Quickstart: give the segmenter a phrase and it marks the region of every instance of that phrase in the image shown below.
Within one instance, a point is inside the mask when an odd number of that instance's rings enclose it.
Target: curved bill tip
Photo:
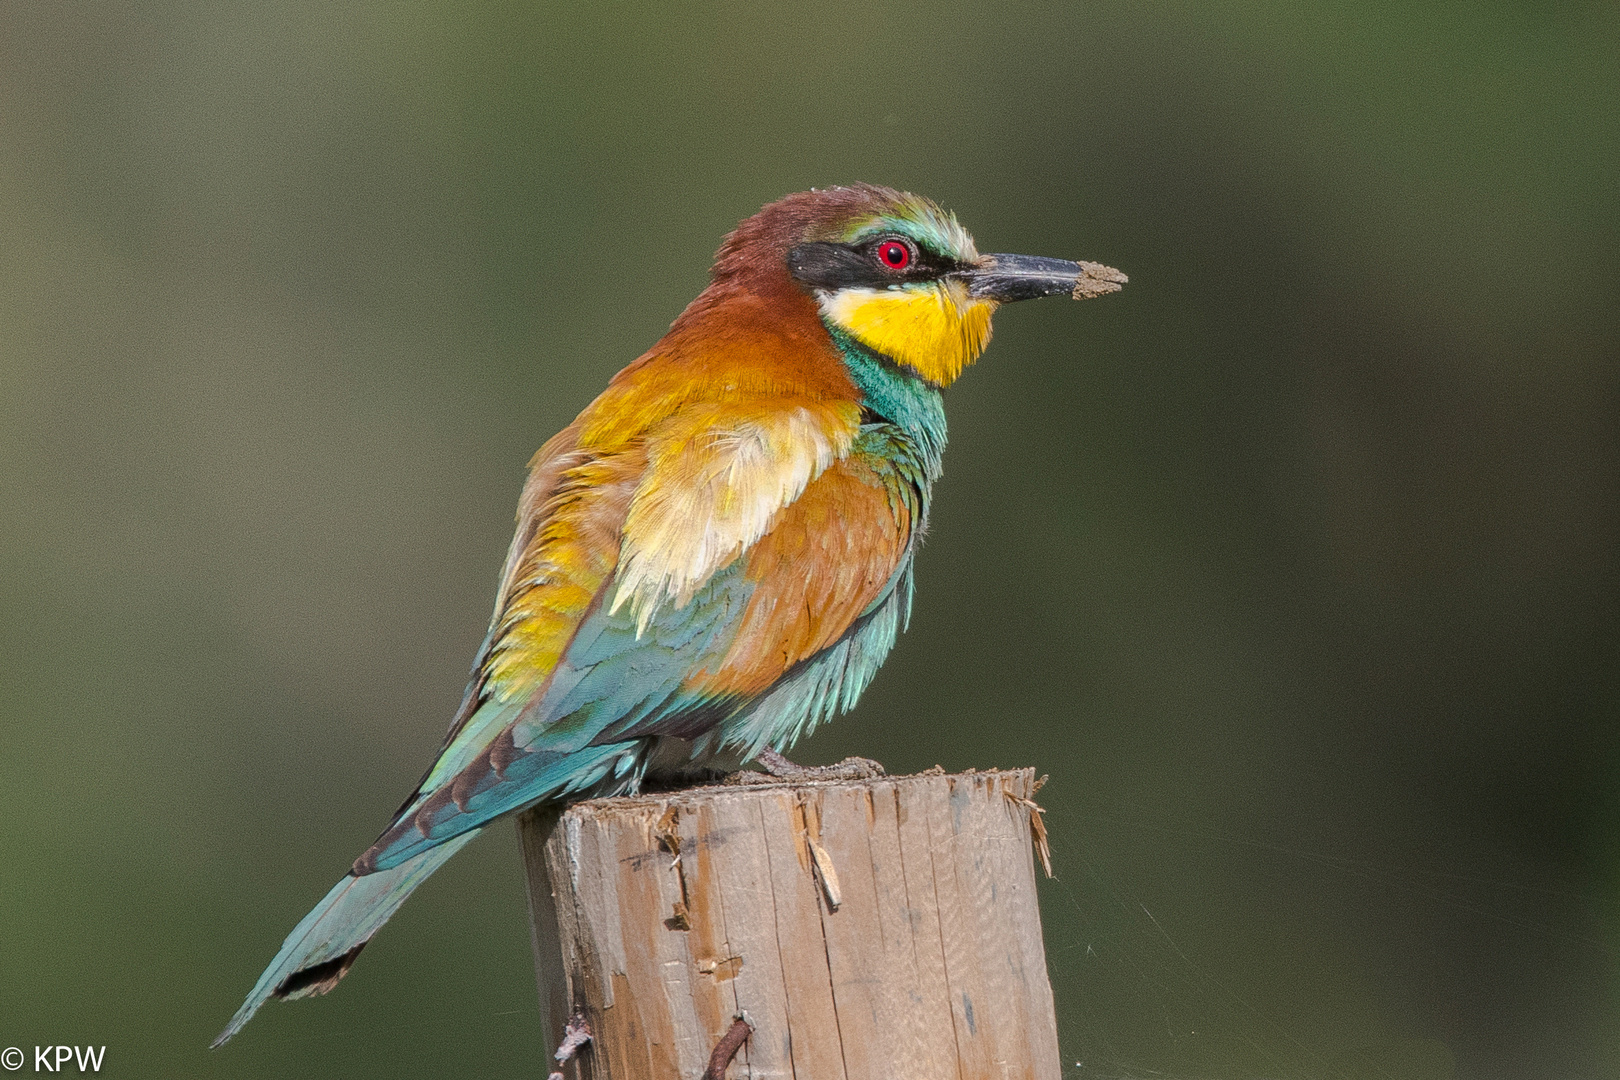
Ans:
[[[1080,262],[1044,257],[1007,254],[984,255],[975,266],[963,272],[972,295],[1002,303],[1040,297],[1068,294],[1075,299],[1084,299],[1119,291],[1128,280],[1119,270],[1092,262]]]

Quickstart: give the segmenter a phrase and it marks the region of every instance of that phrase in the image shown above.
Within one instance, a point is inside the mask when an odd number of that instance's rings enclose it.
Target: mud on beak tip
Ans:
[[[1080,262],[1044,257],[1009,254],[984,255],[974,267],[963,274],[973,295],[1003,304],[1045,296],[1068,295],[1076,299],[1084,299],[1119,291],[1127,280],[1124,274],[1113,268],[1092,262]]]
[[[1071,295],[1074,300],[1088,299],[1120,291],[1128,281],[1127,275],[1117,269],[1098,263],[1086,261],[1079,261],[1081,272],[1074,285]]]

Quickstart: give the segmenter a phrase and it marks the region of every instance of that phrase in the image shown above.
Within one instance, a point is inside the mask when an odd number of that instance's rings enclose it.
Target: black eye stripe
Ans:
[[[893,234],[887,234],[857,243],[810,242],[796,246],[788,253],[787,264],[790,274],[802,284],[810,288],[831,290],[859,286],[882,288],[898,282],[935,280],[963,268],[956,260],[943,257],[905,237]],[[901,243],[909,256],[909,262],[898,267],[887,264],[881,255],[882,245]]]

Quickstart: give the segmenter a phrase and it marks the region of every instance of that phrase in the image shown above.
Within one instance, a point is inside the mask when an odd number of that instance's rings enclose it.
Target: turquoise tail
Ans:
[[[481,830],[474,829],[429,849],[392,868],[361,876],[346,875],[296,926],[235,1015],[211,1045],[217,1048],[233,1037],[271,996],[289,1000],[328,992],[342,978],[367,942],[416,888]]]

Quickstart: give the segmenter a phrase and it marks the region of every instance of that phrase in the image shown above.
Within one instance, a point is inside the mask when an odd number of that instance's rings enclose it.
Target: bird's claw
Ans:
[[[755,785],[825,781],[869,780],[886,774],[884,767],[875,760],[851,756],[836,764],[827,766],[802,766],[792,762],[773,749],[765,749],[755,759],[767,771],[763,773],[746,771],[733,774],[724,782],[734,785]]]

